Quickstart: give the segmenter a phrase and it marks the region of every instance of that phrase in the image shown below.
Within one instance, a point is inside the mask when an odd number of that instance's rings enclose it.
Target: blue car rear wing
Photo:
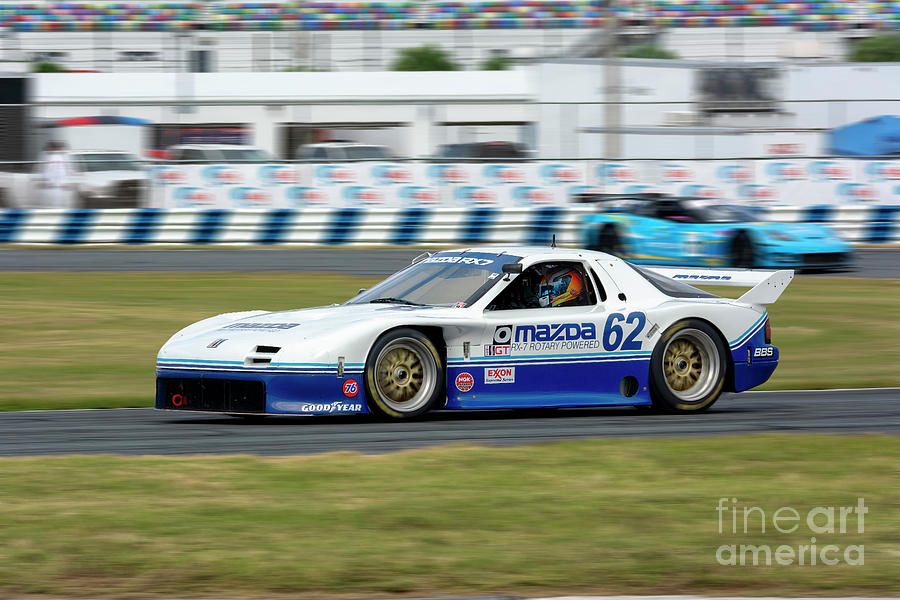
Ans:
[[[764,305],[774,303],[780,296],[794,277],[794,270],[765,271],[744,269],[731,270],[661,267],[644,267],[658,274],[679,281],[693,285],[717,285],[743,287],[752,287],[736,301],[745,304]]]

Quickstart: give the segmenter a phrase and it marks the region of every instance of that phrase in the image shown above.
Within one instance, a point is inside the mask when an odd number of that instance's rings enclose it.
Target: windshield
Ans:
[[[219,150],[226,161],[262,162],[266,162],[271,160],[268,154],[262,150],[253,148],[241,148],[237,149],[225,149]]]
[[[399,272],[346,302],[346,304],[361,304],[377,302],[402,304],[440,306],[471,305],[484,295],[501,277],[503,264],[519,261],[521,257],[503,254],[468,252],[443,252],[434,255]]]
[[[350,146],[345,148],[345,151],[348,159],[356,160],[371,159],[380,159],[389,158],[385,148],[381,146]]]
[[[135,171],[141,169],[141,165],[135,156],[125,153],[93,153],[89,154],[81,154],[77,155],[77,162],[79,170],[85,172],[114,171]]]

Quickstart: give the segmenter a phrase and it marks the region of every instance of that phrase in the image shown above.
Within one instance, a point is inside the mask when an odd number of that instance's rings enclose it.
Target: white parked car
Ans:
[[[664,410],[694,412],[709,408],[723,391],[743,391],[764,383],[778,366],[779,350],[773,346],[766,305],[775,301],[793,278],[793,272],[719,271],[687,268],[667,270],[639,267],[604,253],[574,249],[509,247],[450,250],[428,256],[340,305],[278,312],[254,311],[219,315],[186,327],[166,342],[157,356],[157,409],[206,411],[240,415],[373,413],[399,419],[416,417],[432,409],[502,409],[620,405],[652,405]],[[687,284],[697,282],[754,286],[737,300],[721,298]]]
[[[75,203],[77,208],[135,208],[145,205],[149,191],[149,176],[138,158],[128,152],[97,150],[80,150],[70,152],[71,159],[75,172],[74,190],[75,194]]]
[[[231,144],[183,144],[170,147],[167,151],[169,160],[195,162],[232,163],[246,162],[251,163],[261,163],[274,161],[273,157],[267,152],[257,147]]]
[[[35,164],[32,172],[10,173],[0,171],[0,208],[135,208],[145,206],[148,201],[150,178],[139,159],[128,152],[109,150],[76,150],[67,152],[71,171],[63,189],[54,192],[46,188],[42,171],[42,163]]]
[[[308,161],[335,162],[360,161],[368,160],[385,161],[398,160],[388,147],[382,145],[364,144],[349,142],[327,142],[299,146],[295,154],[295,158]]]

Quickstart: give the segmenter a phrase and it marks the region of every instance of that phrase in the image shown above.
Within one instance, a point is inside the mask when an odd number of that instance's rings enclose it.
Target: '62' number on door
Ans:
[[[646,318],[644,312],[631,312],[627,317],[621,313],[611,313],[608,317],[603,332],[602,342],[603,346],[606,351],[613,351],[617,349],[626,350],[639,350],[642,346],[642,342],[635,339],[642,331],[646,323]],[[619,323],[623,322],[627,325],[634,324],[626,336],[625,328]]]

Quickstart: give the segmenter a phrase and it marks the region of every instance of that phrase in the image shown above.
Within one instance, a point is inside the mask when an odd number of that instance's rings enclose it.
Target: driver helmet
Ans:
[[[538,299],[541,307],[551,307],[560,306],[579,297],[584,292],[584,285],[581,274],[576,270],[569,268],[562,268],[545,273],[540,283]]]

